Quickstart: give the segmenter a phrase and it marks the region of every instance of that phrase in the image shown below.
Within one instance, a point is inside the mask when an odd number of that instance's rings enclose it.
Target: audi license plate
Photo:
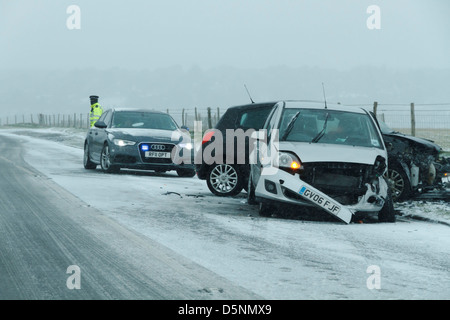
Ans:
[[[146,151],[145,153],[145,157],[148,158],[171,158],[171,153],[169,152],[164,152],[150,151]]]

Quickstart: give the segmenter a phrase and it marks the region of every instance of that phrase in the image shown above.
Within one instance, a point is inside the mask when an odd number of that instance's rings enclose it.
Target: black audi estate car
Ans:
[[[187,161],[183,162],[184,157],[191,159],[193,155],[193,146],[191,142],[189,133],[181,128],[169,114],[145,109],[123,109],[107,109],[95,124],[87,133],[84,144],[84,169],[96,169],[98,164],[105,173],[117,172],[122,168],[132,169],[151,170],[158,172],[163,172],[175,170],[180,177],[195,177],[195,165]]]

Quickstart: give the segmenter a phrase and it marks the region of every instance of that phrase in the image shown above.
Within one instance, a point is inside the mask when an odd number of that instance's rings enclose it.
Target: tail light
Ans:
[[[209,131],[207,132],[206,132],[202,140],[202,145],[206,143],[207,142],[211,141],[212,137],[213,137],[215,132],[213,131]]]

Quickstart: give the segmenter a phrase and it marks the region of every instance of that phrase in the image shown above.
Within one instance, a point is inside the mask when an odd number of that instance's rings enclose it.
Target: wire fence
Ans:
[[[24,114],[0,118],[0,126],[6,127],[9,126],[47,127],[58,127],[69,128],[88,129],[90,126],[90,113],[58,114],[48,114],[40,113],[38,114]],[[186,126],[192,128],[194,127],[194,121],[201,121],[203,125],[204,130],[215,127],[221,116],[220,108],[193,108],[191,109],[178,109],[174,110],[166,109],[165,112],[172,116],[177,123],[182,126]]]
[[[374,103],[374,111],[378,119],[386,123],[391,128],[402,133],[431,140],[438,144],[446,151],[450,151],[450,104],[416,104],[412,103],[408,104],[378,104]]]
[[[446,151],[450,151],[450,103],[422,104],[382,104],[375,102],[372,104],[357,104],[357,106],[363,107],[374,112],[378,119],[384,122],[394,130],[407,134],[427,139],[432,140],[438,144]],[[6,117],[0,118],[0,126],[60,127],[86,129],[90,128],[89,113],[57,114],[41,114],[18,115],[11,117]],[[194,127],[194,121],[201,121],[203,126],[203,130],[209,129],[215,126],[226,109],[214,108],[206,107],[208,108],[186,108],[166,109],[165,111],[173,117],[178,124],[192,128]]]

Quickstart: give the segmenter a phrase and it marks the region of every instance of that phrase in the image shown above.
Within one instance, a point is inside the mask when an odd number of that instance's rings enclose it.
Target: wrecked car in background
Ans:
[[[427,193],[430,194],[434,191],[434,197],[437,198],[448,195],[448,175],[450,172],[450,158],[441,157],[442,148],[433,141],[401,133],[393,130],[382,121],[378,120],[389,155],[388,160],[388,171],[386,175],[393,190],[393,197],[394,201],[403,201],[414,198]]]
[[[309,102],[281,101],[274,107],[265,124],[262,132],[255,133],[255,139],[248,188],[248,204],[259,204],[259,213],[263,216],[269,216],[276,211],[279,205],[286,204],[317,207],[349,224],[355,213],[377,213],[380,222],[394,222],[396,218],[390,189],[384,176],[387,169],[387,153],[381,133],[373,116],[364,109]]]

